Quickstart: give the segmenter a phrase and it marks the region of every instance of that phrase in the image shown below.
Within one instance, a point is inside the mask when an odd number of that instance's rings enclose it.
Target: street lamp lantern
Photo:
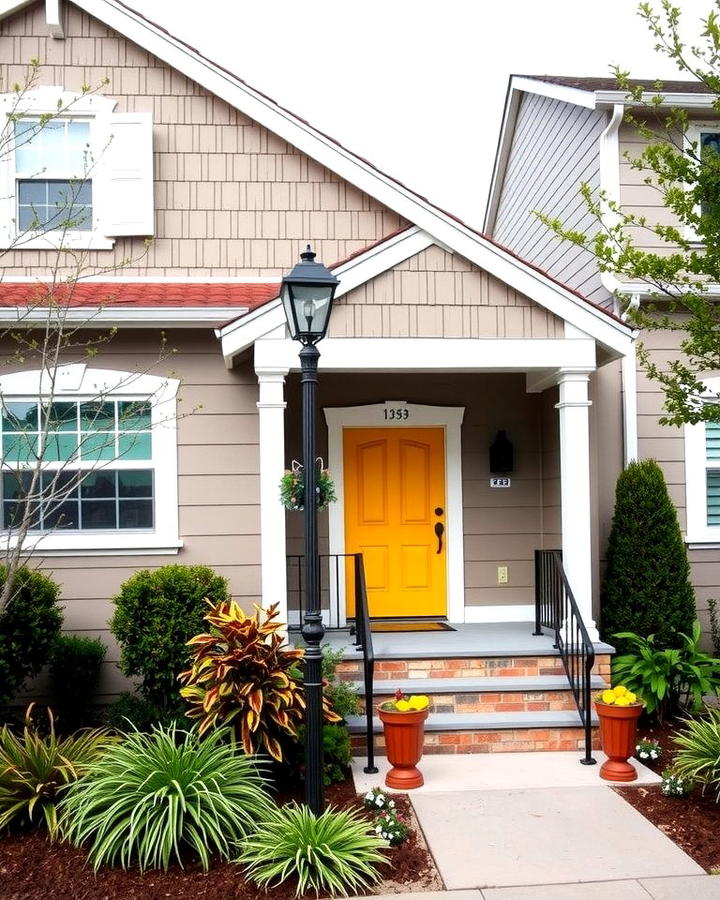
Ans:
[[[301,260],[282,281],[281,297],[291,338],[307,345],[314,345],[325,336],[327,329],[334,296],[339,280],[323,265],[315,260],[316,255],[308,244],[305,252],[301,253]]]
[[[281,295],[290,336],[303,344],[299,354],[301,367],[304,500],[304,608],[302,634],[306,647],[304,658],[305,666],[304,684],[306,705],[305,718],[305,801],[314,814],[319,815],[324,811],[323,730],[323,689],[321,644],[325,634],[320,605],[317,511],[316,411],[319,351],[316,345],[326,334],[334,296],[339,280],[324,266],[316,260],[309,243],[299,262],[283,279]]]

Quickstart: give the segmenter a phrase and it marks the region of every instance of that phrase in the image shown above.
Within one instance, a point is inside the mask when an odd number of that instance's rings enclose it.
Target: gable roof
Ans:
[[[154,55],[338,175],[414,224],[429,240],[459,254],[595,338],[614,353],[625,353],[633,331],[625,324],[611,320],[601,311],[581,301],[570,291],[484,236],[453,215],[435,205],[277,103],[160,26],[118,0],[72,0],[76,6]],[[38,0],[3,0],[0,4],[0,18]]]
[[[483,226],[484,233],[492,233],[494,227],[517,119],[523,94],[534,94],[589,109],[613,112],[626,106],[641,106],[659,97],[663,98],[662,105],[693,109],[699,112],[708,112],[714,109],[715,95],[709,93],[705,84],[697,80],[670,80],[630,79],[630,85],[647,88],[639,102],[618,87],[616,79],[609,77],[596,77],[512,74],[509,79],[502,121],[487,200]]]

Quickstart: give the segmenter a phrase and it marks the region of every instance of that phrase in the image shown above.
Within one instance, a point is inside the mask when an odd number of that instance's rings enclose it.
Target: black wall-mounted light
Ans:
[[[505,430],[499,430],[494,441],[490,446],[489,451],[489,464],[490,472],[496,474],[505,474],[513,472],[514,460],[514,455],[513,446],[507,437]]]

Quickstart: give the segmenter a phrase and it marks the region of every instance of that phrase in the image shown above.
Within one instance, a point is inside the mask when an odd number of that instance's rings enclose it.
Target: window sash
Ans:
[[[70,400],[58,399],[50,403],[41,400],[12,398],[0,404],[0,445],[2,452],[0,495],[2,502],[1,528],[8,530],[17,521],[28,499],[22,497],[21,484],[29,485],[32,469],[40,461],[40,489],[30,501],[34,504],[32,531],[92,532],[98,530],[152,530],[155,524],[155,471],[153,458],[152,409],[149,400]],[[114,485],[111,493],[106,485],[104,496],[92,496],[89,490],[94,481],[93,473]],[[47,505],[42,498],[43,492],[51,490],[57,496]],[[132,483],[139,478],[140,494],[131,492]]]

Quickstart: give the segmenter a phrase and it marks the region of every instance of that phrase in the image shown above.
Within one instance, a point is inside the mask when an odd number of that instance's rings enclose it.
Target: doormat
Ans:
[[[387,622],[375,621],[371,623],[371,631],[375,633],[392,632],[415,632],[438,631],[453,631],[457,630],[444,622],[426,621],[419,621]]]

